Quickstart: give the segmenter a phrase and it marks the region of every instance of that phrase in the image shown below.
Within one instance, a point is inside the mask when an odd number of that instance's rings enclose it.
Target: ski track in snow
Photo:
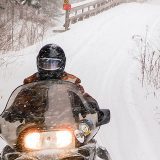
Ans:
[[[150,29],[150,35],[152,38],[152,32],[156,26],[160,23],[160,7],[143,4],[132,3],[130,4],[124,4],[116,7],[89,19],[71,26],[71,30],[67,32],[58,35],[45,41],[40,45],[54,42],[63,47],[67,54],[67,71],[77,75],[81,78],[83,85],[87,92],[97,99],[101,108],[109,108],[111,111],[111,122],[101,128],[97,136],[97,139],[100,145],[105,146],[108,150],[113,160],[160,160],[160,153],[154,148],[159,146],[154,144],[153,144],[150,136],[142,118],[139,112],[136,108],[135,95],[133,95],[133,82],[134,78],[132,78],[134,71],[133,62],[134,64],[133,55],[130,55],[130,50],[132,47],[132,37],[134,34],[139,35],[145,35],[146,26],[148,25]],[[15,88],[25,76],[33,72],[35,69],[29,64],[35,61],[33,59],[29,62],[29,59],[23,60],[26,56],[22,57],[23,66],[20,62],[23,67],[17,70],[8,82],[13,81],[16,74],[24,67],[27,73],[21,73],[20,78],[15,84],[11,83],[10,88]],[[35,54],[35,50],[41,47],[35,47],[31,52]],[[4,92],[4,87],[0,87],[0,91]],[[7,79],[7,74],[4,79],[1,83]],[[15,65],[11,64],[10,69]],[[0,73],[1,77],[4,74]],[[37,55],[34,55],[33,58]]]

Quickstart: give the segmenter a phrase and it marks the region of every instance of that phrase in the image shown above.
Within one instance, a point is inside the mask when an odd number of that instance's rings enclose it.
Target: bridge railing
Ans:
[[[88,17],[95,15],[104,11],[119,4],[120,3],[122,3],[122,0],[96,0],[94,1],[71,8],[71,10],[66,11],[65,24],[64,23],[65,29],[66,30],[68,30],[71,23],[72,24],[78,22],[76,21],[81,21],[86,18],[90,18]]]

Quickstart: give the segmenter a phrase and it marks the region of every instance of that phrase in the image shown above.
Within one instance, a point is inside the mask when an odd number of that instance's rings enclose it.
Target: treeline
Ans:
[[[38,41],[42,40],[48,28],[55,25],[55,21],[57,17],[61,14],[61,10],[63,1],[61,0],[0,0],[0,53],[5,53],[6,51],[13,50],[19,50],[25,47],[33,44]]]

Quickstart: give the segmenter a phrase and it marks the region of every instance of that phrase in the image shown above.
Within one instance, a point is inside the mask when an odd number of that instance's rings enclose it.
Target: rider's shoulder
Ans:
[[[68,81],[73,83],[77,84],[81,83],[81,80],[76,76],[72,74],[65,72],[64,73],[62,77],[62,80]]]
[[[36,73],[35,73],[32,75],[24,79],[23,84],[26,84],[34,82],[39,81],[39,75],[37,71]]]

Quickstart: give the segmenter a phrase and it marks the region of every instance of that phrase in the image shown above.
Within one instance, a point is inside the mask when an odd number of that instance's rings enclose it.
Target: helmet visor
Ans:
[[[56,70],[60,68],[61,64],[61,60],[60,59],[56,59],[54,58],[55,59],[51,58],[40,58],[38,61],[38,67],[45,70]]]

